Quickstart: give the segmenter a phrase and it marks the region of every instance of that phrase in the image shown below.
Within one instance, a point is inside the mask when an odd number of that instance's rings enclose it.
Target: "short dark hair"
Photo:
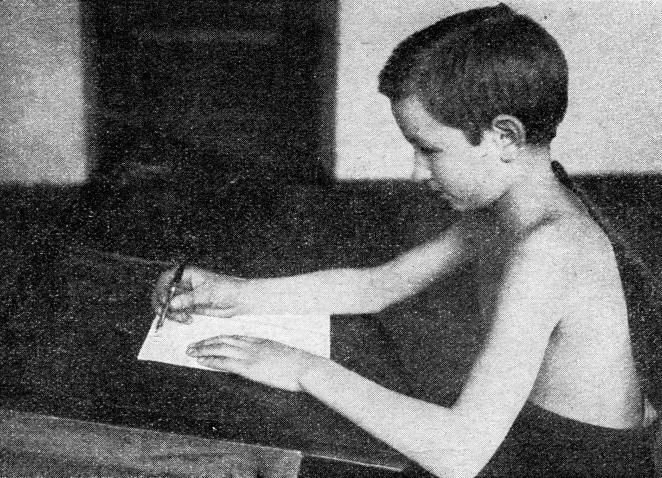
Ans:
[[[541,26],[527,16],[516,13],[503,3],[497,6],[470,10],[447,17],[407,38],[395,49],[379,76],[379,91],[394,102],[415,94],[433,117],[443,124],[462,130],[470,143],[476,145],[480,143],[483,131],[490,129],[492,120],[500,114],[512,115],[520,120],[525,128],[527,145],[548,145],[555,136],[557,127],[565,115],[568,98],[568,70],[566,60],[556,40]]]

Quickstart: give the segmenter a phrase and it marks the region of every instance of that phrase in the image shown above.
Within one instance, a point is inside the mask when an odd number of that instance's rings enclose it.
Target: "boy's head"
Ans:
[[[462,130],[470,144],[475,145],[480,143],[483,131],[490,129],[493,120],[500,115],[510,115],[518,119],[524,127],[526,144],[537,146],[548,145],[554,137],[567,108],[568,72],[566,60],[559,46],[550,34],[528,17],[516,13],[501,3],[495,7],[476,9],[450,16],[410,36],[395,49],[379,76],[379,91],[393,102],[414,96],[424,105],[429,114],[442,124]]]

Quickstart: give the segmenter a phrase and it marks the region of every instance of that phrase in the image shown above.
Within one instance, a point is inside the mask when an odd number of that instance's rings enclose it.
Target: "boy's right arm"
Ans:
[[[443,231],[438,237],[414,248],[386,263],[371,269],[371,280],[369,294],[378,298],[379,306],[373,312],[379,311],[391,305],[414,295],[428,286],[434,281],[451,273],[475,254],[478,240],[479,225],[473,215],[464,218]]]
[[[185,272],[184,281],[189,282],[191,290],[176,296],[171,305],[173,318],[183,320],[187,314],[175,313],[194,310],[199,313],[223,316],[263,313],[314,313],[349,314],[374,313],[415,294],[423,289],[436,279],[452,271],[471,256],[476,249],[477,223],[473,216],[468,216],[441,233],[437,238],[412,249],[385,264],[371,268],[333,269],[287,277],[244,280],[215,274],[197,269],[189,269]],[[157,296],[164,295],[158,289]]]

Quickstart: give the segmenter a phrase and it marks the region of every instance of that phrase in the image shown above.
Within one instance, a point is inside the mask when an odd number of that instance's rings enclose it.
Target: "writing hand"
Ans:
[[[167,318],[173,320],[186,323],[190,322],[192,313],[207,314],[222,317],[227,317],[248,312],[247,308],[239,302],[239,287],[244,279],[218,274],[195,267],[187,267],[184,271],[179,289],[170,304]],[[152,296],[152,306],[158,314],[165,305],[168,287],[174,275],[174,269],[162,274],[158,280]]]
[[[281,343],[269,340],[243,336],[229,336],[225,335],[211,338],[190,345],[187,354],[198,359],[199,364],[215,369],[236,374],[248,379],[270,386],[290,391],[301,391],[300,379],[318,362],[326,359],[295,348],[289,347]]]

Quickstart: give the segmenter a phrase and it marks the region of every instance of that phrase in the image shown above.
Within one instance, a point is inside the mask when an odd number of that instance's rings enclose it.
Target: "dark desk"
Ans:
[[[230,441],[302,451],[302,473],[317,466],[318,476],[350,476],[342,466],[356,461],[380,470],[398,469],[405,463],[402,457],[308,396],[277,391],[233,377],[134,360],[152,318],[148,297],[162,266],[83,252],[79,245],[149,258],[166,258],[196,250],[202,265],[245,276],[281,275],[339,266],[366,266],[379,263],[437,233],[453,220],[453,213],[432,202],[408,183],[341,184],[330,188],[280,188],[271,184],[221,196],[203,192],[186,200],[188,184],[183,182],[178,192],[143,183],[124,189],[93,189],[89,191],[1,190],[0,271],[6,280],[0,291],[0,406],[45,415],[221,441]],[[332,323],[332,358],[345,366],[392,389],[435,403],[450,404],[457,396],[483,339],[485,324],[470,318],[476,315],[471,275],[460,275],[443,283],[443,291],[433,287],[411,302],[392,307],[378,318],[336,317]],[[649,206],[659,203],[660,178],[587,178],[582,185],[595,194],[613,223],[624,225],[655,271],[660,269],[660,213]],[[620,191],[616,199],[609,191]]]
[[[403,468],[406,459],[309,396],[278,391],[233,376],[135,360],[153,317],[148,300],[155,280],[167,266],[142,259],[175,257],[180,250],[197,252],[196,264],[243,276],[285,275],[338,266],[364,266],[381,262],[430,235],[452,219],[447,213],[429,223],[416,221],[416,217],[435,218],[437,213],[414,200],[416,190],[386,188],[379,197],[361,191],[297,190],[259,208],[254,201],[225,200],[215,210],[151,200],[146,193],[102,213],[71,205],[73,219],[31,206],[5,225],[9,253],[5,254],[6,277],[18,278],[14,286],[0,292],[6,320],[0,339],[9,346],[0,348],[0,405],[10,409],[90,422],[302,451],[302,473],[313,468],[319,476],[351,476],[351,463],[362,463],[382,473]],[[346,367],[395,391],[441,404],[453,403],[479,345],[480,324],[457,318],[467,311],[469,279],[461,277],[444,285],[444,292],[431,288],[411,302],[398,305],[377,317],[334,317],[332,321],[332,358]],[[135,258],[100,254],[95,249],[123,251]],[[36,221],[21,222],[30,210],[42,211]]]
[[[153,316],[149,303],[149,295],[162,265],[72,249],[62,256],[53,270],[62,277],[53,277],[53,293],[65,298],[57,304],[28,311],[10,326],[10,332],[20,335],[9,353],[15,376],[3,378],[13,391],[2,393],[5,410],[0,416],[10,444],[12,433],[18,433],[21,443],[30,437],[25,449],[19,448],[17,452],[31,457],[36,449],[52,441],[55,455],[60,456],[61,441],[76,443],[78,435],[87,429],[102,450],[131,449],[127,460],[82,462],[89,469],[108,466],[135,471],[137,456],[154,464],[157,473],[171,461],[153,461],[149,450],[146,457],[139,454],[141,443],[160,443],[167,448],[171,440],[186,440],[201,444],[202,450],[210,446],[235,447],[241,444],[281,448],[287,456],[299,453],[302,460],[300,476],[394,476],[408,463],[403,457],[309,396],[275,390],[234,376],[136,360],[136,356]],[[390,371],[387,362],[381,362],[382,372],[373,367],[375,373],[396,388],[397,373]],[[360,340],[349,326],[342,345],[335,348],[336,359],[342,361],[347,342]],[[370,345],[363,343],[354,347],[369,353]],[[84,447],[74,453],[84,458],[88,455]],[[118,435],[132,437],[127,445]],[[177,439],[163,433],[178,433]]]
[[[273,478],[291,478],[321,476],[395,476],[402,469],[398,463],[353,462],[306,454],[299,451],[253,445],[126,427],[0,409],[0,476],[45,477],[60,476],[97,477],[175,476],[180,477],[221,477],[252,478],[257,476]]]

